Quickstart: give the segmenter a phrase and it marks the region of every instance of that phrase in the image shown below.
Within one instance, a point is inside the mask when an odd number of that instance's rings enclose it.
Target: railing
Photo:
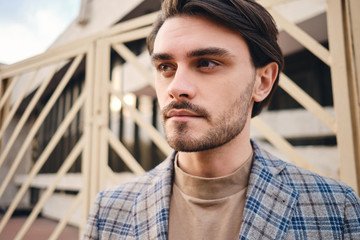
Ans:
[[[85,71],[84,87],[46,146],[40,154],[29,171],[27,179],[17,192],[0,223],[0,234],[4,229],[34,179],[48,160],[50,155],[80,111],[83,111],[82,134],[58,170],[53,180],[41,195],[15,239],[23,239],[29,229],[38,216],[47,201],[54,192],[58,183],[66,174],[77,159],[81,159],[82,188],[76,195],[72,203],[49,239],[57,239],[77,208],[83,209],[79,228],[81,233],[85,225],[89,208],[98,191],[107,186],[107,182],[113,180],[114,185],[116,178],[108,163],[110,147],[119,156],[133,173],[142,174],[144,170],[125,145],[110,129],[110,99],[119,98],[122,107],[155,145],[166,155],[172,151],[158,129],[146,120],[142,112],[127,102],[125,97],[127,91],[112,89],[111,52],[116,52],[126,63],[135,67],[148,82],[148,86],[154,86],[152,73],[126,45],[126,43],[145,38],[149,33],[157,13],[154,13],[119,24],[106,31],[47,52],[19,63],[0,68],[1,89],[0,110],[1,116],[0,139],[3,143],[0,159],[0,168],[8,167],[7,175],[0,181],[0,198],[3,196],[43,122],[68,83],[75,79],[74,75],[77,71]],[[313,114],[336,135],[340,154],[340,179],[358,190],[356,158],[359,162],[355,143],[359,137],[352,133],[359,131],[354,124],[350,90],[348,79],[349,71],[345,65],[347,61],[345,35],[343,28],[342,0],[328,0],[328,20],[330,51],[323,47],[314,39],[294,24],[289,22],[272,8],[276,4],[285,2],[285,0],[261,1],[271,13],[278,24],[294,38],[331,68],[336,117],[331,116],[318,103],[286,76],[282,73],[279,85],[306,109]],[[309,161],[299,154],[289,142],[270,128],[259,116],[252,120],[252,124],[263,134],[266,139],[283,152],[296,164],[305,168],[320,172]],[[35,110],[54,77],[67,65],[65,73],[38,115]],[[29,90],[37,81],[37,73],[47,67],[47,75],[33,91]],[[22,90],[15,101],[11,104],[11,96],[14,90],[20,83]],[[8,139],[3,138],[11,122],[17,122]],[[22,132],[25,126],[35,115],[35,119],[31,125],[31,129],[26,133]],[[23,110],[19,110],[25,99],[28,106]],[[16,151],[16,157],[9,159],[10,151]],[[15,148],[15,141],[21,140],[21,146]],[[31,73],[31,77],[24,78],[23,75]],[[81,68],[81,61],[85,61],[83,70]],[[26,98],[30,91],[31,99]]]

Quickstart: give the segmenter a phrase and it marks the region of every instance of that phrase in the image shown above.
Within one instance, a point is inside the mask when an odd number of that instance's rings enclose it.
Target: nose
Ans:
[[[168,95],[173,99],[181,101],[182,100],[187,99],[189,100],[195,97],[196,91],[196,86],[194,85],[195,77],[187,70],[178,68],[176,72],[174,77],[168,87]]]

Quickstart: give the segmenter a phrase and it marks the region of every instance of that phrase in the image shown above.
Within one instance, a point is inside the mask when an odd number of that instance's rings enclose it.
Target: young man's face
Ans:
[[[214,22],[200,16],[178,16],[166,20],[156,36],[152,58],[153,64],[156,69],[156,90],[162,114],[166,137],[171,147],[179,151],[200,151],[222,146],[240,134],[250,118],[253,96],[253,91],[256,75],[256,71],[252,63],[249,51],[246,43],[240,35]]]

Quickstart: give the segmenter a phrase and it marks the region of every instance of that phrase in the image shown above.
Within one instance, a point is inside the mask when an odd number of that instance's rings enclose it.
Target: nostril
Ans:
[[[189,98],[190,96],[189,94],[185,93],[178,93],[173,91],[169,91],[168,94],[170,97],[171,98],[175,98],[179,99],[180,98]]]
[[[184,98],[188,99],[193,98],[195,94],[195,90],[194,86],[185,81],[176,80],[173,80],[171,84],[167,87],[168,95],[171,99],[177,99]]]

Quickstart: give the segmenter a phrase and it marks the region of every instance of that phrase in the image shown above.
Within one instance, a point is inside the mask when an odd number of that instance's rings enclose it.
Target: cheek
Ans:
[[[155,85],[155,89],[157,98],[160,108],[162,108],[165,104],[166,100],[167,92],[166,88],[162,86],[158,86],[160,85],[156,83]]]
[[[208,93],[213,92],[212,97],[215,104],[222,105],[232,101],[234,99],[239,97],[241,92],[241,87],[240,89],[239,84],[232,84],[228,82],[228,83],[219,84],[213,89],[210,91],[209,89]]]

